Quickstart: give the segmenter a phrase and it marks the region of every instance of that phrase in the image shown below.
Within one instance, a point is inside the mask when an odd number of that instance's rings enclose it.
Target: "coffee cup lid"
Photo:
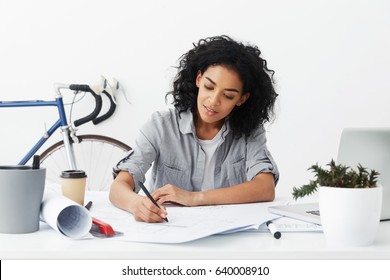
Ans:
[[[81,170],[64,170],[66,171],[62,171],[61,176],[63,178],[83,178],[87,177],[85,171]]]

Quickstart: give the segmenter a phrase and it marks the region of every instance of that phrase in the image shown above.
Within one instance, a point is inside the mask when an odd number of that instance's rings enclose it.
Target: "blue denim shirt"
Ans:
[[[205,154],[198,141],[193,120],[193,116],[190,111],[184,112],[179,115],[176,109],[155,112],[141,129],[134,148],[127,156],[118,163],[114,170],[117,174],[121,170],[126,170],[134,177],[134,182],[145,182],[145,174],[153,164],[150,187],[152,191],[167,184],[171,184],[188,191],[201,191],[205,161]],[[234,137],[228,122],[222,128],[222,140],[216,151],[216,164],[214,173],[214,188],[228,187],[252,180],[258,173],[272,173],[277,183],[279,175],[277,166],[266,146],[265,130],[262,126],[253,131],[249,137]],[[135,183],[135,191],[139,192],[139,186]]]

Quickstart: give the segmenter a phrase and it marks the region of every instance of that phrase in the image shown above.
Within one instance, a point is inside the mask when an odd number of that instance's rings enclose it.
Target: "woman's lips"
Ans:
[[[213,115],[217,113],[217,112],[209,107],[204,105],[205,110],[206,114],[211,115]]]

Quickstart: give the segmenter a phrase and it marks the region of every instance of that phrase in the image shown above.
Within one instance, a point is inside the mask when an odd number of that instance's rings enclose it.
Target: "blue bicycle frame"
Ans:
[[[24,157],[18,164],[21,165],[25,165],[33,156],[59,127],[62,131],[64,144],[66,148],[69,165],[70,169],[77,169],[75,163],[73,150],[69,140],[70,131],[65,112],[62,95],[58,94],[54,101],[35,100],[19,101],[0,101],[0,107],[37,107],[52,106],[57,107],[59,115],[59,119],[52,125],[45,135],[40,138],[34,146]]]

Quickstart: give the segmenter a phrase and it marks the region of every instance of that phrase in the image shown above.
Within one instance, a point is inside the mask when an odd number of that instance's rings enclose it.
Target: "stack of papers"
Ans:
[[[257,203],[193,207],[167,206],[167,209],[169,222],[157,223],[147,223],[135,221],[133,215],[125,211],[118,209],[109,202],[107,195],[100,192],[90,192],[88,198],[93,201],[93,205],[90,211],[93,216],[108,223],[116,230],[123,232],[123,235],[115,238],[115,240],[157,243],[180,243],[194,240],[216,234],[226,234],[246,230],[251,230],[268,231],[265,223],[271,219],[280,231],[319,231],[321,229],[313,225],[281,217],[268,212],[268,206],[284,204],[284,201],[278,201],[267,203]]]
[[[268,207],[278,205],[285,205],[289,201],[279,200],[272,202],[192,207],[174,206],[167,205],[167,209],[169,222],[157,223],[136,222],[133,215],[112,205],[108,198],[108,192],[87,191],[85,201],[92,201],[93,205],[89,211],[58,193],[48,190],[45,194],[41,210],[41,219],[48,224],[55,230],[70,238],[94,238],[89,234],[92,224],[92,216],[110,225],[117,231],[123,232],[123,235],[115,237],[115,240],[138,242],[161,243],[183,243],[216,234],[229,234],[241,231],[248,231],[269,232],[265,222],[272,220],[278,231],[283,232],[297,232],[322,231],[321,226],[273,214],[268,211]]]

